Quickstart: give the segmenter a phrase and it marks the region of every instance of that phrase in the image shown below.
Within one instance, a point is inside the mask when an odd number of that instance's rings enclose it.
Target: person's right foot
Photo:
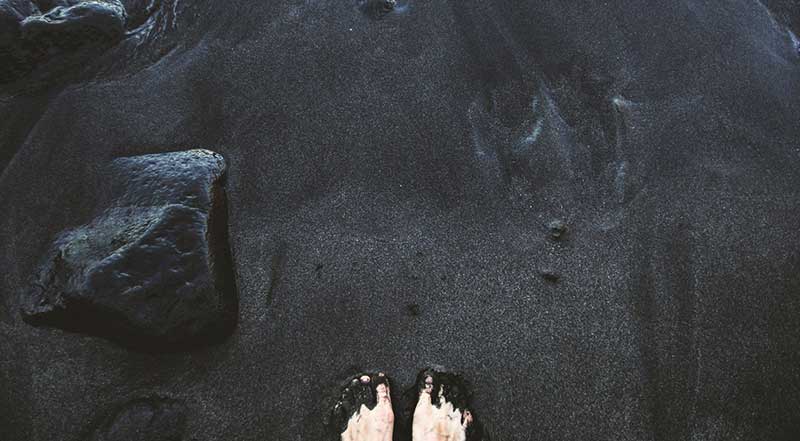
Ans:
[[[469,394],[466,384],[461,377],[455,374],[438,371],[431,369],[421,371],[417,378],[416,388],[418,395],[413,415],[412,426],[412,441],[470,441],[478,439],[474,426],[474,418],[469,408]]]
[[[394,416],[391,400],[390,382],[387,376],[381,372],[376,374],[362,374],[354,376],[342,390],[341,395],[331,412],[332,421],[340,434],[341,441],[391,441],[393,434]]]

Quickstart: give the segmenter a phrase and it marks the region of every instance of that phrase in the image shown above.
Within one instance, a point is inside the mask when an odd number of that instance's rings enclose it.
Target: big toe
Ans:
[[[381,403],[387,403],[391,406],[390,385],[389,377],[382,373],[363,373],[351,377],[342,385],[339,396],[330,412],[330,419],[331,427],[341,434],[348,430],[348,426],[352,426],[359,418],[363,412],[369,412]]]

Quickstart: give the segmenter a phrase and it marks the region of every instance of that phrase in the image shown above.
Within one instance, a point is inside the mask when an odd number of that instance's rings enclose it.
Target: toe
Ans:
[[[472,414],[469,410],[465,410],[463,416],[463,420],[462,425],[464,429],[465,429],[472,424],[473,420]]]
[[[424,393],[431,394],[433,390],[433,385],[434,381],[432,376],[427,376],[424,381],[424,385],[422,391]]]
[[[390,401],[390,392],[388,384],[384,383],[380,383],[376,388],[376,394],[378,402],[386,402]]]

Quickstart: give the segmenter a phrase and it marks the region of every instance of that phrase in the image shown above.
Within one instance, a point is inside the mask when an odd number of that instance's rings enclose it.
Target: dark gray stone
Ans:
[[[0,0],[0,43],[7,43],[9,37],[19,33],[20,24],[25,18],[39,13],[39,9],[32,3],[28,0]]]
[[[151,397],[131,401],[115,409],[92,434],[91,441],[183,441],[187,420],[185,404],[175,400],[158,397]]]
[[[8,79],[15,78],[29,71],[32,65],[30,49],[23,42],[21,34],[21,25],[25,18],[39,12],[35,5],[28,0],[0,0],[0,84]]]
[[[0,0],[0,43],[4,44],[8,43],[9,38],[19,33],[20,23],[27,17],[39,13],[38,8],[28,0]]]
[[[359,7],[364,14],[373,19],[379,19],[391,12],[397,7],[397,0],[359,0]]]
[[[112,179],[106,196],[100,204],[103,209],[90,223],[61,233],[48,255],[23,309],[25,319],[32,324],[54,326],[111,338],[142,350],[170,350],[179,345],[206,344],[229,331],[235,320],[235,291],[227,242],[225,196],[220,181],[225,169],[224,159],[219,155],[203,150],[189,151],[116,159],[111,166]]]
[[[157,11],[164,2],[163,1],[145,0],[121,0],[127,14],[126,29],[133,29],[138,27],[144,23],[155,11]]]
[[[120,0],[85,1],[74,0],[58,3],[42,15],[31,15],[21,22],[21,31],[23,38],[30,40],[44,41],[66,47],[77,47],[94,44],[108,44],[118,41],[124,34],[127,16],[125,8]]]
[[[563,221],[559,220],[553,220],[548,224],[548,228],[550,233],[551,238],[555,240],[561,239],[563,235],[567,232],[567,226]]]
[[[546,268],[539,271],[541,275],[544,280],[550,283],[558,283],[561,277],[560,274],[553,270],[548,268]]]
[[[53,62],[63,69],[52,69],[56,74],[88,61],[104,50],[119,42],[123,37],[126,29],[127,15],[125,5],[119,0],[42,0],[34,3],[29,0],[0,0],[0,84],[12,82],[30,73],[38,66]],[[137,13],[141,12],[141,6],[137,4]],[[74,55],[79,49],[81,54]]]

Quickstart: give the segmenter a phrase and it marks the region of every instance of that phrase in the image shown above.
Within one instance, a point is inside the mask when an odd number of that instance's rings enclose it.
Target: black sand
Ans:
[[[384,370],[404,389],[422,367],[435,363],[460,371],[474,384],[475,410],[499,440],[797,440],[800,433],[800,144],[800,60],[794,33],[800,33],[800,10],[795,2],[739,0],[720,2],[453,0],[400,2],[389,12],[376,12],[356,0],[268,1],[161,0],[155,8],[128,0],[128,34],[110,47],[37,53],[35,68],[0,87],[0,438],[8,441],[108,439],[115,411],[142,403],[175,403],[185,440],[320,440],[323,435],[323,397],[358,370]],[[238,326],[224,342],[191,352],[145,355],[99,337],[27,325],[19,310],[43,255],[59,232],[90,222],[100,194],[101,171],[116,157],[190,149],[207,148],[226,157],[229,237],[239,297]],[[566,232],[553,238],[551,222],[562,221]]]

